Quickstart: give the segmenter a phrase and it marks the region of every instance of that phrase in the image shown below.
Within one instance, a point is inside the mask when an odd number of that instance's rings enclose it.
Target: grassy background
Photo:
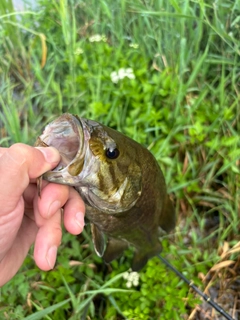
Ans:
[[[239,258],[237,253],[221,256],[239,242],[240,148],[239,140],[240,124],[239,92],[240,88],[240,1],[223,0],[215,2],[204,0],[189,1],[137,0],[39,1],[37,10],[15,13],[11,1],[1,0],[0,7],[0,146],[6,146],[19,141],[32,144],[47,123],[63,112],[69,112],[94,119],[123,132],[148,147],[158,160],[164,172],[170,193],[178,214],[178,225],[173,234],[163,239],[163,255],[189,278],[194,280],[203,290],[210,280],[213,290],[227,312],[240,307],[234,299],[239,299]],[[38,271],[30,254],[17,276],[0,290],[0,319],[7,319],[86,319],[187,319],[199,301],[179,279],[169,271],[154,257],[140,273],[139,286],[128,289],[122,275],[130,266],[131,249],[123,257],[106,267],[93,251],[88,229],[78,238],[65,233],[55,270],[47,273]],[[112,82],[111,73],[122,68],[132,68],[135,79],[124,78],[117,83]],[[211,267],[223,260],[232,260],[231,266],[210,272]],[[195,312],[191,319],[198,319],[207,309]],[[228,305],[220,298],[227,294]],[[93,41],[96,34],[101,35],[100,41]],[[211,314],[213,319],[218,319],[217,315]]]

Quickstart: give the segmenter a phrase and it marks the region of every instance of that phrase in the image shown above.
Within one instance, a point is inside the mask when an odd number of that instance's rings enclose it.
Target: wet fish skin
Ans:
[[[44,175],[45,180],[74,186],[86,203],[86,216],[91,223],[92,236],[96,253],[108,262],[120,256],[129,244],[135,247],[135,254],[132,265],[133,270],[140,270],[149,259],[161,251],[161,245],[159,239],[159,226],[164,232],[168,232],[175,227],[175,212],[172,204],[167,194],[164,178],[161,170],[154,156],[145,148],[135,141],[116,131],[97,122],[68,114],[64,114],[47,126],[43,134],[38,138],[37,145],[44,144],[57,147],[63,159],[58,167]]]

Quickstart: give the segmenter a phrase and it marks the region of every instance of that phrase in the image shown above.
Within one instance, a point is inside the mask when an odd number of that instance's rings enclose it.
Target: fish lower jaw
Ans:
[[[69,174],[68,174],[67,170],[63,170],[65,171],[50,171],[46,172],[43,176],[43,179],[47,181],[59,184],[62,184],[75,187],[75,186],[79,184],[79,179],[76,177],[72,176]]]

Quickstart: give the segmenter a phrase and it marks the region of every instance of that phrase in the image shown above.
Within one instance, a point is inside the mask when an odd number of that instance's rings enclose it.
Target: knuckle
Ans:
[[[10,151],[11,149],[11,152],[22,154],[26,154],[25,153],[26,148],[28,148],[30,147],[22,143],[16,143],[12,145],[9,148]]]
[[[27,155],[26,148],[27,146],[21,143],[16,143],[9,147],[8,153],[9,160],[11,160],[15,163],[20,166],[26,162]]]
[[[57,238],[57,245],[59,246],[61,244],[62,234],[62,229],[60,225],[58,224],[55,225],[55,227],[54,225],[52,230],[54,234],[55,238],[56,240]]]

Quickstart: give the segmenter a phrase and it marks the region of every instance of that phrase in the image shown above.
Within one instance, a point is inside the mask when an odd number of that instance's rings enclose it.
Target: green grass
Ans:
[[[164,172],[170,193],[178,214],[178,225],[173,235],[164,238],[164,254],[178,269],[204,289],[202,282],[198,278],[198,273],[206,274],[212,266],[220,260],[219,249],[227,242],[230,247],[239,242],[240,150],[239,136],[240,128],[240,41],[240,1],[189,1],[137,0],[39,1],[39,10],[21,13],[22,21],[14,12],[10,1],[2,0],[0,4],[0,140],[3,147],[19,141],[32,145],[46,123],[65,111],[94,119],[123,132],[149,148],[157,158]],[[126,284],[118,275],[130,267],[131,250],[118,261],[114,261],[108,269],[94,253],[88,232],[78,238],[65,233],[56,267],[53,271],[46,273],[37,269],[30,254],[18,275],[0,290],[0,319],[41,319],[45,313],[45,319],[115,319],[119,318],[138,319],[183,319],[198,302],[188,291],[187,287],[154,257],[140,273],[140,286],[126,294]],[[121,68],[132,68],[135,76],[133,80],[125,78],[117,83],[112,83],[110,75]],[[97,34],[104,36],[100,42],[91,42],[91,37]],[[79,261],[77,265],[69,265],[69,261]],[[237,262],[237,256],[230,257]]]

